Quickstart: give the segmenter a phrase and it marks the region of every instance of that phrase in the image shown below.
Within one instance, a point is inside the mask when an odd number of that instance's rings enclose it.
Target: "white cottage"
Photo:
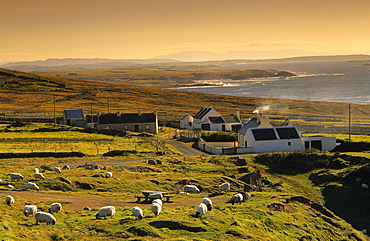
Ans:
[[[222,115],[210,106],[206,104],[201,110],[196,113],[193,117],[188,114],[186,114],[181,118],[180,123],[180,129],[194,129],[198,130],[219,131],[234,131],[240,128],[241,124],[240,115],[238,109],[235,115]]]
[[[238,144],[240,148],[247,148],[252,149],[254,153],[269,152],[285,152],[302,151],[306,149],[313,148],[326,151],[331,151],[336,145],[336,137],[302,137],[296,126],[289,126],[289,122],[287,120],[280,126],[276,127],[272,127],[266,117],[254,113],[249,120],[243,123],[243,127],[238,132]]]

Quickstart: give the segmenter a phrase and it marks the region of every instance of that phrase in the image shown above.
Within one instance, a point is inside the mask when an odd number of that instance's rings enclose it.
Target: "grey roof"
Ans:
[[[267,140],[288,139],[299,139],[300,137],[299,133],[295,127],[289,127],[281,126],[283,127],[279,127],[259,128],[255,128],[251,129],[251,132],[254,137],[255,141]],[[274,130],[276,130],[277,134],[276,136],[276,134]]]
[[[208,117],[209,121],[212,123],[216,124],[225,123],[224,119],[220,116],[216,117]]]
[[[295,139],[300,138],[300,137],[296,129],[297,128],[291,127],[280,127],[275,128],[279,135],[280,139]]]
[[[194,118],[201,119],[213,108],[209,106],[206,106],[202,108],[199,112],[194,115]]]
[[[82,118],[84,117],[82,109],[77,109],[79,110],[64,110],[64,114],[66,118]]]
[[[105,124],[126,123],[146,123],[155,122],[157,121],[157,117],[155,113],[126,113],[118,114],[110,113],[108,114],[103,114],[99,116],[99,124]]]
[[[251,130],[253,134],[254,138],[256,141],[265,140],[277,140],[277,138],[273,128],[256,128]]]
[[[260,123],[257,122],[257,118],[254,118],[250,120],[244,125],[243,126],[243,127],[239,129],[238,133],[245,135],[248,129],[251,128],[256,128],[260,126]]]
[[[237,117],[239,116],[233,115],[223,115],[223,117],[226,123],[241,123],[241,120]]]

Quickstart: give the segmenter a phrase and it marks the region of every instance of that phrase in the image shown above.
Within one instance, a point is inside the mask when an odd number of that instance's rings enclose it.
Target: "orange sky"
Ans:
[[[149,58],[184,51],[206,51],[221,53],[231,50],[241,51],[258,50],[298,49],[327,54],[370,54],[370,0],[364,0],[234,0],[0,0],[0,63],[27,60],[43,60],[49,58],[114,58],[118,59],[137,58]]]

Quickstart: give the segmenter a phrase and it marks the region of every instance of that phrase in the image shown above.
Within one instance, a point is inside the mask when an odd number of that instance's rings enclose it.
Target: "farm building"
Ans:
[[[210,106],[206,105],[192,117],[187,112],[180,120],[180,128],[183,129],[206,130],[211,131],[235,131],[240,128],[241,124],[240,116],[238,110],[235,115],[222,115]]]
[[[236,154],[251,153],[274,152],[286,152],[301,151],[312,148],[325,151],[330,151],[336,147],[336,137],[303,137],[296,126],[290,126],[287,119],[282,125],[274,127],[269,123],[269,118],[265,117],[258,113],[253,113],[249,119],[243,123],[241,128],[238,131],[238,140],[237,144],[233,143],[208,143],[203,141],[198,143],[198,147],[203,150],[215,154]]]
[[[302,151],[306,149],[313,148],[326,151],[331,151],[336,145],[336,137],[302,137],[296,126],[289,126],[289,121],[287,120],[280,126],[276,127],[272,127],[267,117],[265,117],[258,113],[253,113],[248,121],[244,122],[242,128],[239,129],[238,134],[238,146],[245,148],[253,148],[253,152],[257,153],[262,152],[281,152]]]
[[[96,126],[97,129],[119,129],[127,131],[138,132],[158,133],[158,118],[156,112],[152,113],[144,113],[140,112],[136,113],[123,113],[119,112],[117,113],[100,114]]]
[[[67,125],[74,126],[84,127],[86,124],[84,116],[82,109],[79,109],[75,110],[64,110],[63,113],[63,117],[59,119],[58,118],[58,123],[61,124]]]

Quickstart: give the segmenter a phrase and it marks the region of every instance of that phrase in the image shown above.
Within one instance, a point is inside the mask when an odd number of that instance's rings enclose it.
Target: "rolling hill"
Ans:
[[[163,115],[182,115],[186,113],[195,113],[204,105],[211,105],[221,113],[230,114],[235,113],[238,108],[243,118],[247,118],[251,112],[257,109],[262,110],[264,114],[272,118],[284,120],[286,118],[299,121],[312,121],[320,125],[326,125],[330,127],[340,125],[347,125],[348,107],[347,103],[325,102],[279,99],[271,99],[248,97],[242,97],[208,94],[155,88],[132,86],[115,83],[107,83],[58,77],[53,77],[22,72],[5,69],[0,69],[0,78],[8,81],[8,84],[0,87],[0,99],[3,112],[51,112],[55,109],[59,113],[65,109],[82,109],[87,113],[107,112],[108,108],[113,112],[151,112],[155,111]],[[370,105],[351,104],[352,116],[357,123],[368,128],[370,120]]]

